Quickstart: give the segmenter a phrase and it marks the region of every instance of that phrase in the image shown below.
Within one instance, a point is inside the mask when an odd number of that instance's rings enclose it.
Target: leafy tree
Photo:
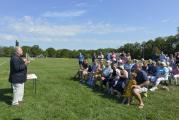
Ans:
[[[40,45],[35,45],[31,47],[31,50],[32,56],[36,57],[37,56],[43,53],[43,50],[38,46]]]
[[[9,57],[13,54],[12,53],[16,52],[13,50],[15,50],[14,47],[10,46],[11,47],[4,47],[3,52],[4,50],[4,57]]]
[[[48,57],[56,57],[56,50],[53,48],[47,48],[46,50]]]
[[[0,47],[0,57],[3,57],[4,55],[4,51],[3,47]]]
[[[56,50],[53,48],[52,47],[47,49],[44,51],[38,46],[40,45],[28,46],[22,46],[23,52],[24,50],[24,56],[27,52],[28,53],[32,56],[36,56],[42,54],[45,56],[51,57],[66,58],[77,58],[80,52],[81,53],[87,58],[91,58],[91,57],[94,52],[98,55],[100,51],[105,55],[106,55],[106,53],[114,51],[119,53],[123,52],[123,51],[127,53],[130,52],[132,58],[141,59],[141,56],[142,58],[144,53],[145,60],[146,59],[151,59],[154,54],[158,54],[158,56],[161,52],[162,51],[166,54],[173,54],[178,51],[179,51],[179,45],[176,45],[176,47],[173,47],[173,44],[178,42],[179,40],[179,27],[177,28],[178,32],[177,34],[173,36],[163,37],[159,37],[153,40],[148,40],[147,42],[139,43],[129,43],[125,44],[119,48],[115,49],[113,48],[109,48],[93,50],[86,50],[82,49],[78,50],[74,50],[62,49]],[[11,56],[12,52],[14,51],[14,47],[0,47],[0,56],[4,56],[7,57]]]

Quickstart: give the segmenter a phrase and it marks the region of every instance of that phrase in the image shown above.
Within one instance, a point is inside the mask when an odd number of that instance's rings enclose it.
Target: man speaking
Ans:
[[[16,47],[15,52],[16,53],[12,55],[10,62],[10,70],[9,81],[12,85],[13,91],[13,96],[12,105],[16,106],[20,105],[18,104],[23,101],[24,91],[24,82],[26,81],[27,75],[27,64],[28,64],[31,62],[26,59],[22,59],[21,56],[23,55],[23,51],[21,47]]]

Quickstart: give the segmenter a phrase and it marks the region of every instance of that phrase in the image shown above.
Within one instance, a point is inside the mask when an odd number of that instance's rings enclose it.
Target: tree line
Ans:
[[[22,46],[23,52],[24,50],[24,56],[27,52],[31,57],[44,56],[44,57],[63,58],[76,58],[79,54],[80,53],[85,54],[83,55],[87,58],[90,58],[94,52],[97,54],[101,51],[104,54],[114,51],[115,52],[120,53],[123,51],[127,53],[130,53],[132,58],[139,59],[143,57],[143,58],[148,59],[152,57],[152,55],[156,54],[160,54],[162,52],[169,55],[169,54],[173,54],[178,51],[179,51],[179,45],[175,45],[176,42],[179,41],[179,34],[177,34],[177,35],[165,37],[159,37],[153,40],[148,40],[147,42],[137,43],[139,42],[133,43],[129,43],[125,44],[119,48],[113,49],[115,48],[108,48],[93,50],[86,50],[82,49],[78,50],[60,49],[57,50],[51,47],[44,50],[38,45],[28,46]],[[14,51],[14,47],[12,46],[8,47],[4,47],[0,46],[0,57],[10,57],[11,55]]]

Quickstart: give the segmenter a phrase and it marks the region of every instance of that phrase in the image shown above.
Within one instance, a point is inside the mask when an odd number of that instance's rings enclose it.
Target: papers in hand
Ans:
[[[37,79],[37,78],[36,74],[27,74],[27,80],[36,79]]]

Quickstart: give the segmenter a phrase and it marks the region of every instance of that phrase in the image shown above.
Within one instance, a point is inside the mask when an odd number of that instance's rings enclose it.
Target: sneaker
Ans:
[[[169,88],[166,86],[162,86],[162,89],[169,91]]]
[[[149,90],[153,92],[158,89],[157,87],[153,87]]]
[[[139,109],[143,109],[144,105],[142,104],[138,106]]]
[[[82,85],[83,80],[81,78],[80,82]]]
[[[19,103],[12,103],[12,106],[16,107],[14,106],[19,106]]]
[[[147,98],[147,92],[146,92],[143,94],[145,98],[146,96]]]

